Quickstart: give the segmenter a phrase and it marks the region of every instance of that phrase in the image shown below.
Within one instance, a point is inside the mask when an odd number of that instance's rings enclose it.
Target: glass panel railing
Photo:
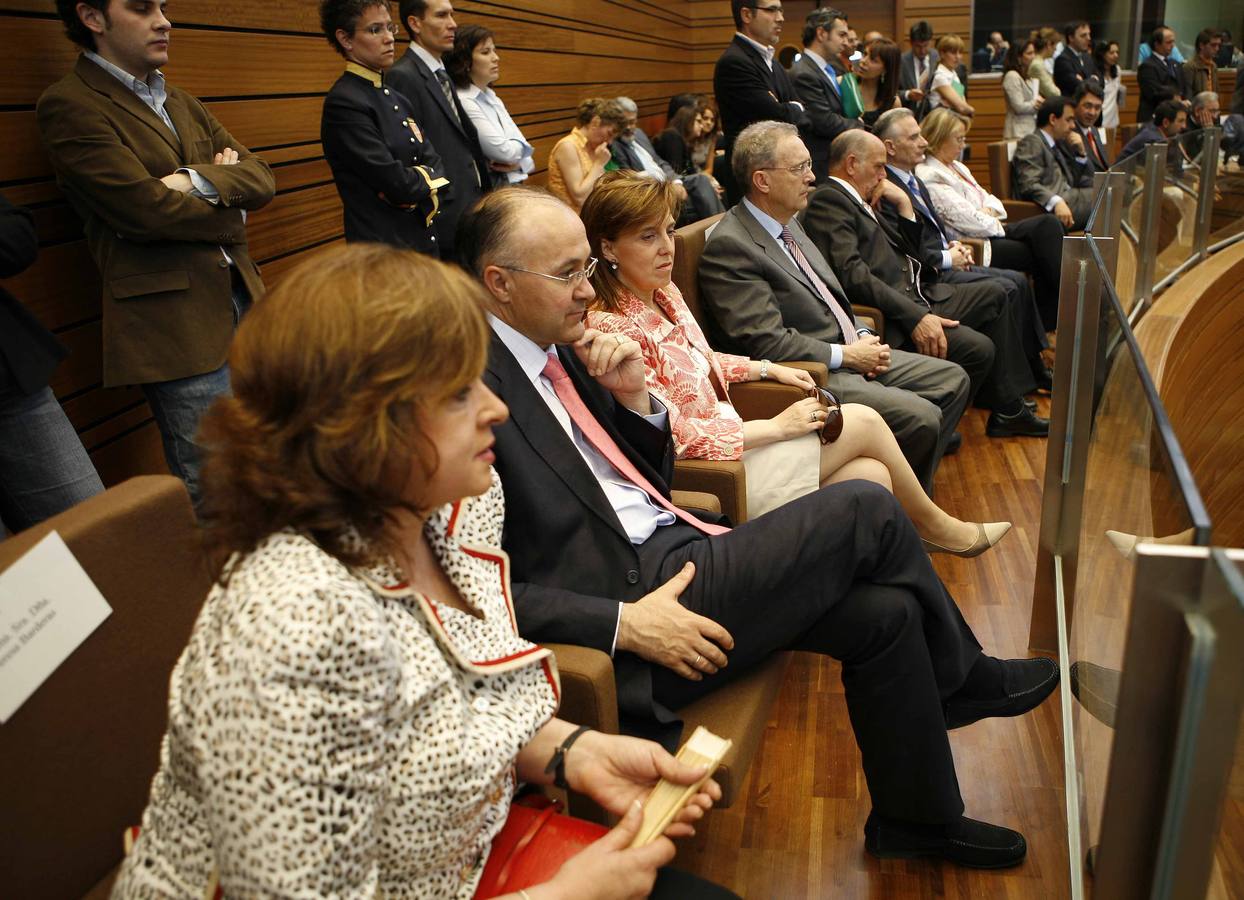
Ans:
[[[1238,124],[1234,124],[1229,135],[1224,130],[1223,145],[1220,149],[1213,205],[1210,217],[1208,243],[1210,251],[1220,249],[1229,243],[1244,237],[1244,163],[1240,156],[1244,151],[1244,121],[1237,116]]]
[[[1109,279],[1103,279],[1097,386],[1088,449],[1075,586],[1076,606],[1068,640],[1073,692],[1077,702],[1071,714],[1080,799],[1080,846],[1088,852],[1099,843],[1119,687],[1123,676],[1124,643],[1133,589],[1135,544],[1152,540],[1177,544],[1207,544],[1210,526],[1144,363]]]

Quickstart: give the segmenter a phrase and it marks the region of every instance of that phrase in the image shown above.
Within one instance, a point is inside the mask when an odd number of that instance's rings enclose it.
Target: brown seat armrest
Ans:
[[[884,340],[885,328],[885,318],[879,309],[869,306],[852,304],[852,309],[859,324],[868,329]]]
[[[828,368],[824,363],[808,361],[781,361],[781,365],[806,370],[811,374],[814,381],[819,387],[828,387],[828,376],[829,372]],[[860,307],[855,307],[855,309],[860,309]]]
[[[1034,202],[1025,200],[1004,199],[1003,204],[1008,216],[1007,221],[1012,223],[1034,217],[1043,214],[1044,210]]]
[[[576,724],[587,725],[603,733],[618,734],[618,718],[617,699],[613,665],[609,655],[600,650],[582,646],[550,643],[543,645],[555,653],[561,684],[561,704],[558,713],[559,717]]]
[[[704,492],[677,490],[671,490],[672,503],[682,509],[688,511],[698,511],[721,514],[721,501],[715,494]]]
[[[967,246],[972,250],[973,256],[974,264],[979,266],[983,264],[985,253],[984,249],[985,239],[979,238],[965,237],[960,239],[963,244]]]
[[[690,459],[675,461],[673,482],[671,486],[674,492],[696,492],[712,494],[719,500],[721,510],[736,526],[747,519],[746,498],[746,477],[742,461],[715,461]]]
[[[796,387],[771,381],[738,383],[730,387],[731,403],[742,418],[747,421],[773,418],[792,404],[806,397],[806,392]]]

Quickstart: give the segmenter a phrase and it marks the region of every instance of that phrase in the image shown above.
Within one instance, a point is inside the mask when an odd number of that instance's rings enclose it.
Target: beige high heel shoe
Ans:
[[[976,523],[978,534],[976,539],[966,549],[954,549],[942,546],[926,539],[921,539],[927,553],[946,553],[963,558],[970,558],[980,555],[998,543],[1011,529],[1013,523],[1007,522],[995,522],[993,523]]]

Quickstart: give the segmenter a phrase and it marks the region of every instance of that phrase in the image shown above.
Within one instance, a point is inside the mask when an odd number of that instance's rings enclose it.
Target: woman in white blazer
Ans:
[[[958,160],[966,140],[967,120],[946,108],[931,111],[921,124],[921,132],[928,143],[925,162],[917,167],[917,175],[925,182],[936,210],[952,238],[977,238],[986,240],[984,265],[1029,273],[1034,277],[1036,299],[1047,331],[1053,329],[1056,323],[1063,230],[1056,217],[1050,214],[1042,214],[1013,223],[1006,222],[1008,214],[1002,201],[981,186],[968,167]]]
[[[482,152],[489,161],[494,187],[523,182],[534,168],[533,149],[511,117],[502,101],[491,86],[499,78],[499,57],[492,32],[483,26],[468,25],[457,29],[453,50],[445,55],[446,68],[456,87],[457,95],[477,133]]]
[[[1007,140],[1017,140],[1036,130],[1036,114],[1043,100],[1033,88],[1027,74],[1035,57],[1034,41],[1012,43],[1006,54],[1002,86],[1006,107],[1003,136]]]

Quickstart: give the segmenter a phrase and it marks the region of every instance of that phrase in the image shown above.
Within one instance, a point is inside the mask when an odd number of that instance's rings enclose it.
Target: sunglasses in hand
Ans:
[[[824,424],[820,432],[820,440],[823,446],[836,441],[843,431],[843,418],[840,402],[832,392],[826,389],[817,387],[808,391],[809,396],[819,401],[826,414]]]

